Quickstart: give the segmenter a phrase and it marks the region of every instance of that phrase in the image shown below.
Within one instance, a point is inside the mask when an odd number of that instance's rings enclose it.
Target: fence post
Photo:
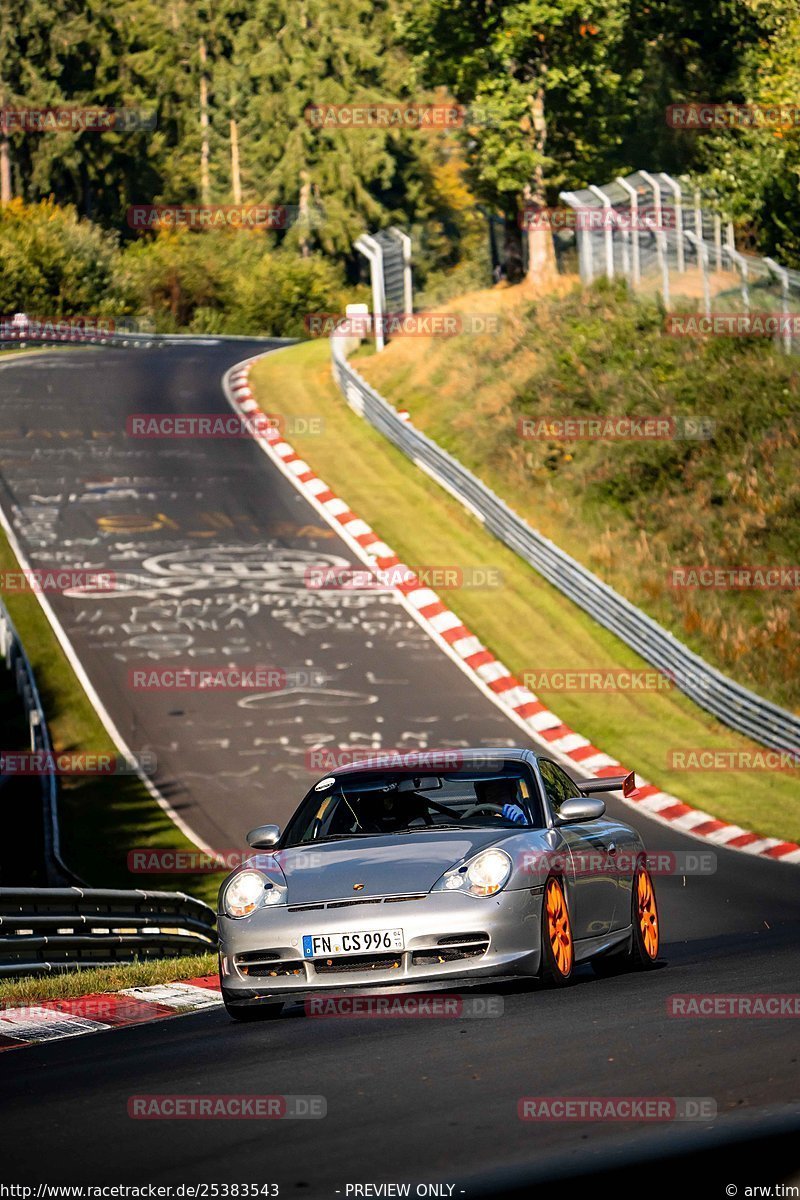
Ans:
[[[592,283],[594,277],[593,262],[593,255],[591,239],[591,231],[583,228],[578,223],[577,236],[579,263],[579,270],[582,283],[588,285]],[[561,192],[558,197],[580,214],[581,206],[574,192]]]
[[[639,171],[641,177],[651,188],[653,192],[655,212],[656,216],[656,229],[661,232],[662,220],[661,194],[659,185],[652,175],[645,171]],[[665,239],[661,239],[657,231],[656,235],[656,242],[658,261],[663,273],[664,267]],[[667,294],[669,290],[669,284],[667,278]],[[667,268],[668,273],[668,263]]]
[[[782,339],[785,352],[791,354],[792,344],[792,335],[791,322],[789,318],[789,277],[788,270],[780,266],[771,257],[766,257],[764,261],[770,271],[774,273],[780,281],[782,294],[782,311],[786,319],[784,326]]]
[[[695,245],[699,267],[702,273],[704,305],[706,315],[710,317],[711,311],[711,304],[709,280],[708,274],[709,260],[709,253],[707,245],[702,239],[698,239],[696,235],[687,230],[684,235],[689,241]]]
[[[627,192],[630,197],[631,225],[632,269],[632,281],[634,286],[638,286],[641,278],[640,267],[638,215],[638,194],[635,188],[622,177],[617,176],[615,181]]]
[[[748,269],[746,261],[742,255],[733,249],[729,245],[727,251],[733,262],[738,266],[741,277],[741,286],[742,296],[745,313],[749,315],[750,311],[750,301],[748,283]]]
[[[661,176],[672,190],[675,203],[675,232],[677,259],[677,269],[679,273],[683,273],[685,269],[683,234],[682,192],[679,184],[671,176],[661,171]]]
[[[373,305],[373,327],[376,352],[384,350],[383,319],[384,308],[383,289],[383,256],[380,244],[368,235],[364,233],[355,243],[355,248],[367,258],[370,264]]]
[[[666,237],[663,230],[657,230],[656,235],[657,244],[662,270],[662,294],[665,307],[670,304],[670,288],[668,255],[666,251]]]
[[[714,213],[714,238],[716,265],[716,271],[722,271],[722,223],[720,213]]]
[[[606,263],[606,276],[609,281],[614,281],[614,256],[613,237],[614,233],[612,213],[613,207],[610,199],[598,186],[589,184],[589,190],[600,199],[603,205],[605,230],[604,231],[604,239]]]

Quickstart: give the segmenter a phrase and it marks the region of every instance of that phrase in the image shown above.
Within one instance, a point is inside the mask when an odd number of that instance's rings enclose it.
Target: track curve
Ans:
[[[621,1137],[627,1147],[646,1140],[653,1127],[522,1123],[515,1116],[523,1094],[714,1096],[723,1121],[798,1103],[798,1023],[785,1020],[678,1020],[665,1015],[668,995],[697,992],[792,992],[800,975],[800,912],[796,868],[718,850],[715,874],[658,880],[668,968],[643,976],[596,981],[587,969],[566,993],[503,987],[505,1014],[496,1020],[315,1020],[294,1013],[265,1026],[234,1027],[220,1011],[0,1055],[5,1178],[29,1182],[123,1182],[277,1181],[283,1195],[328,1195],[362,1180],[464,1181],[475,1173],[556,1155],[565,1163],[604,1160]],[[352,555],[250,441],[134,441],[125,435],[126,418],[139,412],[230,414],[219,379],[232,363],[269,346],[206,340],[158,349],[67,352],[2,364],[1,504],[31,564],[105,568],[126,575],[126,590],[109,597],[53,596],[50,600],[93,684],[129,745],[154,750],[160,766],[156,781],[199,839],[218,848],[241,846],[242,830],[261,821],[285,819],[310,777],[303,758],[309,744],[360,741],[384,748],[518,743],[523,735],[427,639],[390,594],[326,596],[303,587],[304,565],[323,554],[351,563]],[[323,1122],[136,1122],[125,1115],[130,1094],[212,1092],[322,1094],[329,1112]],[[168,661],[273,665],[313,684],[265,696],[136,692],[127,685],[131,667]],[[699,844],[642,816],[636,823],[653,850],[694,850]],[[32,1134],[47,1128],[48,1154],[38,1152]],[[630,810],[610,800],[610,811],[630,821]]]

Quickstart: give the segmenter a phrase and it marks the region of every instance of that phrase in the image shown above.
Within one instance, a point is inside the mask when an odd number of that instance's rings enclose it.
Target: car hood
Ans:
[[[277,851],[274,856],[280,864],[288,885],[288,903],[292,905],[324,901],[427,892],[447,869],[486,846],[503,840],[503,833],[495,829],[474,829],[354,838],[342,841],[306,845]]]

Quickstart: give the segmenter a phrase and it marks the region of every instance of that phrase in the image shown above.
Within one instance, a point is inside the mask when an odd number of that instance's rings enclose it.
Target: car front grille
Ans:
[[[481,932],[450,935],[439,938],[435,946],[414,951],[411,957],[411,965],[441,965],[450,962],[479,957],[485,954],[488,949],[490,941],[488,934]]]
[[[264,950],[243,952],[234,957],[234,964],[243,976],[257,978],[306,977],[305,963],[301,959],[291,958],[284,958],[279,952]]]
[[[316,974],[336,974],[352,972],[362,972],[400,969],[402,964],[402,953],[393,955],[369,956],[349,956],[345,958],[317,959],[313,960]]]

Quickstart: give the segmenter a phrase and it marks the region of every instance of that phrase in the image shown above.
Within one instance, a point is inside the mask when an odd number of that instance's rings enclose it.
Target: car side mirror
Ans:
[[[269,849],[277,844],[281,836],[281,830],[280,826],[273,824],[266,824],[255,828],[248,832],[246,836],[246,841],[251,848],[259,850],[264,850]]]
[[[563,802],[558,813],[555,817],[555,824],[562,825],[595,820],[601,818],[605,812],[605,802],[599,798],[591,797],[574,797]]]

